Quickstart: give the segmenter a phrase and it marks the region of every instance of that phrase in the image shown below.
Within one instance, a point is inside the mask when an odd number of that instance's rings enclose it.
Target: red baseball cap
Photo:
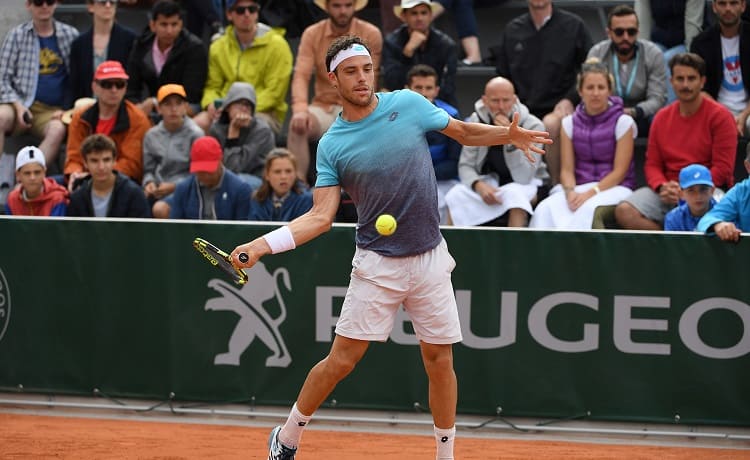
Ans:
[[[128,80],[129,78],[122,65],[119,61],[103,61],[97,68],[93,79],[99,81],[101,80],[116,79]]]
[[[222,147],[215,137],[207,136],[196,139],[191,148],[190,159],[191,157],[190,170],[191,173],[200,172],[215,172],[222,161],[223,153]]]

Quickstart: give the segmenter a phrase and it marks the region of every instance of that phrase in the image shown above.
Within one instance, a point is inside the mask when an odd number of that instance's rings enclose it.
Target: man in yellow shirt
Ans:
[[[194,119],[204,130],[208,129],[216,114],[215,101],[223,99],[233,82],[247,82],[253,85],[257,93],[256,116],[266,119],[277,135],[285,118],[288,106],[285,100],[291,78],[293,57],[290,47],[283,34],[258,21],[260,6],[255,0],[227,0],[226,5],[226,15],[231,24],[224,34],[210,45],[209,51],[208,74],[201,103],[203,111]]]

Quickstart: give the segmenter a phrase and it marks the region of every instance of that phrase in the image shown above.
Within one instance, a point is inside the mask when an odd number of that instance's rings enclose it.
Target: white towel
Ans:
[[[535,178],[530,184],[509,183],[500,187],[496,194],[503,204],[491,205],[486,204],[478,194],[465,185],[459,184],[453,187],[446,195],[445,199],[449,209],[453,225],[460,226],[475,226],[489,221],[501,216],[511,209],[518,208],[525,210],[529,215],[533,214],[531,202],[536,195],[538,187],[542,182]],[[494,187],[497,187],[497,182],[491,178],[483,180]]]

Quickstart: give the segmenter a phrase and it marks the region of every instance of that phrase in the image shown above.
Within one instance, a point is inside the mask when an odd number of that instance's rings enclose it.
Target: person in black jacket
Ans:
[[[706,80],[703,90],[733,113],[739,136],[747,135],[750,128],[750,24],[742,22],[741,16],[746,8],[746,1],[719,1],[715,0],[711,3],[718,22],[696,36],[691,43],[691,51],[702,57],[706,64]]]
[[[189,116],[198,113],[208,68],[208,56],[206,47],[200,39],[183,28],[182,12],[179,5],[171,0],[160,0],[152,6],[149,27],[136,41],[130,54],[127,67],[130,78],[126,98],[132,102],[136,103],[143,112],[152,117],[152,121],[158,121],[156,97],[158,89],[163,85],[172,83],[182,85],[185,89],[190,107]]]
[[[89,175],[70,197],[70,203],[67,209],[66,215],[76,217],[137,217],[146,218],[151,217],[150,208],[144,194],[139,185],[124,175],[114,170],[114,161],[116,150],[115,141],[102,134],[93,134],[85,139],[81,146],[81,152]]]
[[[92,16],[92,27],[77,37],[71,45],[68,93],[65,100],[65,108],[72,107],[75,101],[81,98],[93,96],[92,87],[93,74],[99,63],[110,60],[118,61],[125,66],[137,34],[130,29],[115,22],[117,7],[117,1],[102,2],[91,0],[87,0],[87,7]]]
[[[438,82],[440,89],[438,97],[456,108],[458,104],[455,94],[455,77],[458,59],[458,47],[451,37],[432,26],[433,15],[439,5],[429,0],[402,0],[399,6],[394,7],[394,14],[402,20],[405,24],[386,36],[383,44],[382,59],[384,87],[389,90],[403,89],[407,83],[407,73],[415,64],[427,64],[438,72]]]
[[[574,14],[553,6],[553,0],[540,0],[529,3],[528,11],[510,21],[502,31],[499,44],[490,48],[497,74],[508,79],[513,83],[518,96],[535,116],[541,119],[554,142],[546,148],[545,162],[553,185],[559,183],[559,137],[561,119],[573,112],[580,99],[576,87],[576,78],[593,43],[591,35],[582,19]]]

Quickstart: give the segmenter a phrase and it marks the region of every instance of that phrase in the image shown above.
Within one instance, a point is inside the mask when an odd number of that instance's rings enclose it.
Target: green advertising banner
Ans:
[[[233,284],[190,247],[198,235],[228,250],[275,227],[250,223],[0,218],[0,229],[5,245],[0,257],[0,389],[69,394],[91,394],[96,389],[111,396],[163,399],[172,392],[181,401],[253,401],[258,404],[291,405],[310,367],[326,355],[347,286],[354,247],[354,227],[343,225],[292,252],[266,257],[248,272],[250,281],[242,287]],[[458,266],[452,275],[465,339],[454,348],[461,413],[559,418],[585,416],[595,419],[697,423],[750,425],[750,242],[744,239],[734,246],[703,235],[623,232],[556,232],[498,229],[447,229],[442,230]],[[412,410],[416,403],[427,409],[427,382],[414,332],[403,310],[387,343],[374,343],[356,370],[337,387],[326,404],[352,408]]]

